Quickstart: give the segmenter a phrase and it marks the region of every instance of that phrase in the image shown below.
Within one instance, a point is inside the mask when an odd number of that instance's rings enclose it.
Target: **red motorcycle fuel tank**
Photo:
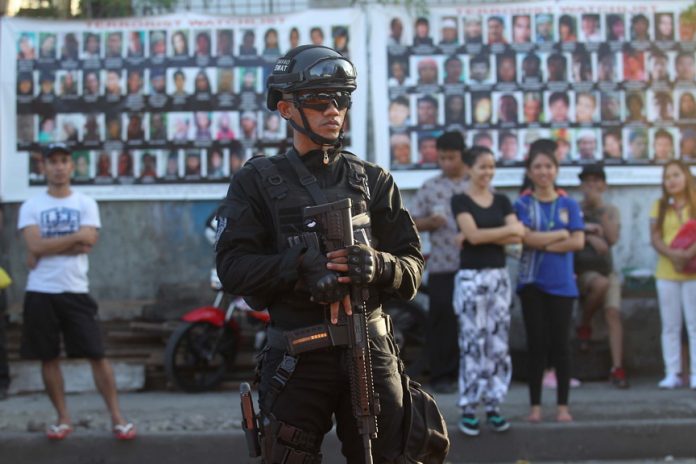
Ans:
[[[208,322],[218,327],[222,327],[224,323],[225,313],[219,308],[212,306],[204,306],[192,310],[183,315],[181,319],[187,322],[202,322],[200,321]]]

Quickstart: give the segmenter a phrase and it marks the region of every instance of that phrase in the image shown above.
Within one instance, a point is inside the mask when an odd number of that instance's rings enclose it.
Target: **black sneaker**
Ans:
[[[459,430],[465,434],[469,436],[478,436],[480,432],[479,421],[473,414],[463,414],[458,424]]]
[[[496,411],[492,411],[487,413],[487,422],[490,428],[496,432],[504,432],[510,428],[510,424],[504,417],[500,415],[500,413]]]

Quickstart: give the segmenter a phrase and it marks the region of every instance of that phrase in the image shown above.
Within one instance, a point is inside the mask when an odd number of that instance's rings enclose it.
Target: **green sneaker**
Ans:
[[[472,414],[463,414],[458,424],[459,430],[465,434],[469,436],[478,436],[480,432],[479,424],[479,420]]]
[[[490,428],[496,432],[504,432],[510,428],[510,423],[497,411],[487,412],[487,422]]]

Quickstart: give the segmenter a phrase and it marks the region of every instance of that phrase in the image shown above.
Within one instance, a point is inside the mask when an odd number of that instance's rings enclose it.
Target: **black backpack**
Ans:
[[[406,374],[402,372],[402,383],[404,394],[404,431],[403,440],[404,446],[403,455],[398,458],[396,462],[400,464],[443,464],[450,449],[447,426],[434,398],[422,388],[420,384],[410,379]]]

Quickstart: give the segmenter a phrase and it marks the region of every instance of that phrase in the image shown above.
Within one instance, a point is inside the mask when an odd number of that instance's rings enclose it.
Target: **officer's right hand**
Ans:
[[[318,250],[313,248],[308,248],[300,259],[299,269],[301,278],[304,283],[310,292],[312,301],[325,304],[331,304],[340,302],[349,292],[348,286],[338,281],[338,274],[326,268],[328,261],[326,256]]]

